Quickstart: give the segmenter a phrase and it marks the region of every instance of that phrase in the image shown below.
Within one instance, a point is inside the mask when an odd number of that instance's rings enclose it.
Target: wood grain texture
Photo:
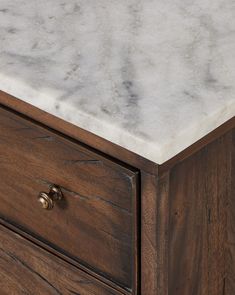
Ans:
[[[136,267],[137,256],[135,243],[136,239],[137,180],[138,176],[137,170],[124,167],[90,151],[79,145],[62,137],[27,120],[23,119],[8,111],[0,109],[0,174],[1,178],[0,195],[1,204],[0,211],[0,217],[24,229],[40,239],[46,242],[59,251],[63,251],[86,267],[128,289],[135,289]],[[37,203],[37,196],[40,191],[48,191],[48,187],[52,182],[61,186],[64,194],[64,200],[51,211],[42,210]]]
[[[118,292],[95,279],[51,254],[7,229],[0,225],[0,295],[7,295],[63,295],[122,295]]]
[[[141,219],[141,295],[168,295],[168,276],[167,272],[168,268],[166,267],[168,259],[167,247],[168,239],[168,205],[169,183],[169,174],[165,173],[161,178],[142,172],[141,177],[142,182],[141,209],[142,214]]]
[[[169,295],[209,295],[207,288],[208,274],[207,257],[208,259],[207,230],[207,203],[205,197],[204,186],[205,168],[203,154],[199,154],[178,165],[171,171],[170,180],[169,223],[169,248],[168,252],[169,260]]]
[[[141,177],[141,295],[152,295],[157,294],[157,281],[156,277],[157,267],[157,240],[156,236],[157,234],[156,230],[157,214],[157,206],[156,199],[157,195],[156,192],[157,180],[155,177],[142,172]]]
[[[231,156],[231,163],[232,161],[231,170],[231,189],[228,193],[227,212],[227,224],[226,239],[225,252],[226,250],[225,257],[226,261],[225,268],[226,273],[224,281],[224,295],[233,295],[235,288],[235,128],[232,133],[232,147],[228,154]]]
[[[170,176],[169,219],[169,228],[168,232],[169,236],[168,250],[169,262],[168,268],[169,278],[169,295],[231,295],[235,293],[225,293],[225,282],[227,278],[226,268],[227,264],[226,259],[226,236],[229,232],[234,240],[234,235],[228,227],[227,220],[234,216],[235,207],[228,206],[228,200],[234,197],[234,189],[231,195],[231,173],[232,169],[231,152],[235,150],[232,144],[232,132],[229,132],[204,148],[194,155],[175,166],[171,171]],[[234,252],[231,248],[230,254]]]
[[[222,136],[221,136],[192,155],[180,161],[168,170],[161,169],[158,176],[141,172],[142,190],[141,200],[142,216],[141,254],[142,259],[141,276],[141,295],[233,295],[235,288],[235,183],[235,137],[234,128]]]

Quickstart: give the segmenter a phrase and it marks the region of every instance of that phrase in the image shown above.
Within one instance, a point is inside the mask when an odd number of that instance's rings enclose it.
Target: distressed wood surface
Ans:
[[[224,281],[224,295],[233,295],[235,288],[235,128],[232,134],[232,149],[228,152],[231,157],[232,164],[231,169],[231,189],[228,193],[227,212],[227,216],[226,214],[227,220],[226,240],[225,249],[226,253],[225,254],[226,263],[225,267],[226,275]]]
[[[168,270],[167,266],[168,256],[167,249],[168,237],[167,233],[168,227],[168,205],[169,183],[169,174],[165,173],[159,178],[153,175],[142,172],[142,185],[141,210],[142,214],[141,219],[141,267],[141,295],[168,295]]]
[[[170,175],[169,216],[169,228],[168,232],[169,238],[168,247],[169,265],[168,263],[169,289],[169,295],[233,295],[235,289],[230,286],[234,283],[234,244],[233,242],[235,237],[234,226],[235,207],[233,205],[235,198],[235,192],[231,185],[231,180],[234,179],[234,140],[232,143],[232,131],[210,144],[194,155],[175,166],[171,171]]]
[[[141,273],[141,295],[233,295],[235,288],[235,170],[235,133],[233,129],[204,147],[192,155],[180,161],[168,170],[160,168],[158,176],[142,172],[141,176],[142,184],[141,208],[142,212],[141,257],[142,264]]]
[[[137,171],[124,167],[88,150],[81,146],[60,136],[17,116],[10,112],[0,109],[0,175],[1,179],[0,194],[1,205],[0,210],[0,217],[22,228],[50,244],[56,249],[64,252],[78,261],[85,267],[89,268],[125,288],[135,289],[133,279],[136,275],[136,245],[134,245],[136,229]],[[54,183],[61,186],[65,199],[51,211],[42,210],[37,202],[37,196],[40,191],[47,191],[50,183]]]
[[[148,175],[142,172],[141,177],[141,235],[141,295],[157,294],[157,282],[156,275],[158,263],[157,258],[157,239],[156,237],[157,233],[156,229],[157,217],[157,205],[156,201],[157,193],[156,195],[157,180],[154,176]]]
[[[120,293],[102,283],[60,259],[23,238],[0,225],[0,295],[7,295],[62,295],[122,295]]]

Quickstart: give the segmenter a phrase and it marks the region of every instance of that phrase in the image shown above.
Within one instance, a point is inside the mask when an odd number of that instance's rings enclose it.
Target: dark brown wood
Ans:
[[[121,295],[121,293],[104,284],[83,272],[51,254],[23,238],[0,225],[0,295],[11,295],[15,294],[20,295],[28,294],[26,295],[60,295],[58,294],[69,295],[75,294],[82,295]]]
[[[41,241],[35,237],[16,226],[13,225],[7,222],[2,219],[0,219],[0,225],[3,225],[5,228],[10,230],[16,233],[25,238],[29,241],[34,243],[39,246],[40,246],[40,248],[45,250],[66,262],[68,262],[67,266],[69,267],[70,265],[74,266],[80,270],[83,271],[90,276],[98,280],[102,283],[104,283],[111,287],[111,289],[114,289],[118,291],[123,295],[130,295],[130,290],[128,290],[124,289],[113,282],[107,279],[103,276],[102,277],[98,274],[89,270],[90,269],[85,269],[75,260],[67,256],[63,253],[57,251],[49,245]],[[135,294],[133,290],[132,292],[134,294]],[[135,293],[138,294],[140,293]]]
[[[149,174],[142,172],[142,181],[141,210],[142,214],[141,219],[141,283],[141,295],[167,295],[168,285],[168,277],[167,268],[168,260],[167,251],[168,237],[167,233],[168,227],[168,205],[169,183],[169,175],[167,172],[159,178]]]
[[[196,155],[177,165],[172,169],[170,179],[169,212],[169,228],[168,232],[169,238],[168,249],[169,261],[169,295],[184,295],[188,294],[197,295],[208,294],[208,266],[209,250],[207,238],[208,210],[205,180],[207,169],[206,156],[204,152],[201,152]]]
[[[228,152],[231,157],[231,190],[228,186],[228,195],[226,207],[226,228],[225,237],[226,241],[225,248],[225,272],[226,274],[224,280],[224,285],[223,287],[224,291],[224,295],[233,295],[235,288],[235,128],[232,134],[232,149]]]
[[[157,219],[157,213],[158,211],[156,199],[157,195],[156,193],[157,181],[156,177],[151,175],[147,175],[142,171],[141,178],[141,294],[144,295],[153,294],[157,294],[157,280],[156,276],[158,264],[157,257],[157,233],[156,229]]]
[[[168,250],[168,272],[168,295],[207,295],[211,294],[216,295],[232,295],[233,293],[225,293],[225,283],[227,279],[226,267],[227,267],[226,257],[227,239],[226,237],[229,232],[234,239],[234,233],[228,227],[227,220],[234,216],[235,209],[228,205],[228,201],[235,198],[235,190],[231,192],[232,168],[232,151],[234,155],[234,143],[232,143],[232,136],[233,132],[231,131],[205,147],[194,155],[176,165],[170,172],[169,187],[169,201]],[[229,248],[233,250],[234,245]]]
[[[141,171],[142,187],[142,235],[141,250],[142,258],[141,277],[142,295],[233,295],[235,288],[235,186],[235,130],[233,125],[231,130],[190,156],[179,160],[177,164],[168,170],[160,169],[157,177]]]
[[[132,289],[135,293],[137,267],[136,224],[138,171],[133,169],[122,166],[92,152],[87,149],[29,121],[21,118],[6,110],[0,108],[0,174],[1,178],[0,195],[0,217],[5,220],[21,228],[49,244],[57,250],[61,251],[80,262],[83,266],[92,270],[125,288]],[[37,202],[37,196],[40,191],[47,191],[53,182],[61,187],[64,195],[64,200],[56,205],[52,211],[42,210]]]

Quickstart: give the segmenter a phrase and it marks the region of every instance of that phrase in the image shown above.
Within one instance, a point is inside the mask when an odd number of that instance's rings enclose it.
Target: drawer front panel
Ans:
[[[137,172],[126,168],[98,154],[51,131],[6,110],[0,108],[0,217],[20,227],[54,248],[75,259],[83,266],[129,289],[133,287],[134,268],[136,257],[134,241],[136,240],[136,202]],[[43,210],[37,201],[37,197],[40,191],[49,191],[49,184],[57,184],[62,188],[63,198],[51,211]]]
[[[15,294],[20,295],[26,294],[31,295],[56,295],[60,294],[69,295],[73,294],[90,295],[120,295],[120,293],[105,285],[74,267],[68,264],[62,260],[43,250],[39,247],[29,242],[18,235],[0,226],[0,283],[1,295]]]

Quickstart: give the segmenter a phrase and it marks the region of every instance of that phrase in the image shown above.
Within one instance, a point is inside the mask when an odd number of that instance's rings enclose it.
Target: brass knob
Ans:
[[[40,192],[39,196],[38,197],[38,201],[41,205],[42,208],[46,210],[52,210],[54,206],[55,202],[59,201],[61,200],[63,195],[62,196],[62,192],[60,188],[61,187],[59,187],[55,185],[51,185],[50,188],[49,193],[44,192]]]

